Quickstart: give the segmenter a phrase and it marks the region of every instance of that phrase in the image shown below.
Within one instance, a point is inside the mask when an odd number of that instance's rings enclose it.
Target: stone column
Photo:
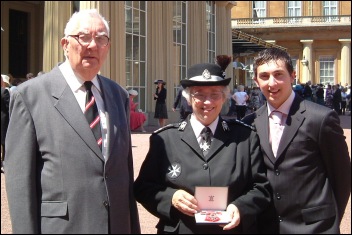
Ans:
[[[341,51],[340,78],[341,85],[344,86],[347,82],[350,86],[351,84],[351,39],[339,39],[339,41],[341,44]]]
[[[307,62],[306,64],[302,64],[302,62],[300,65],[302,69],[302,75],[300,81],[301,83],[305,83],[309,81],[313,82],[311,83],[313,84],[317,82],[313,81],[313,66],[314,62],[312,60],[312,46],[313,40],[300,40],[300,41],[303,45],[303,59],[301,60],[306,60]]]
[[[61,44],[61,38],[64,37],[64,29],[68,21],[71,16],[71,12],[72,6],[70,1],[45,1],[44,12],[44,16],[43,47],[43,71],[51,71],[59,62],[63,62],[65,60],[63,50]]]
[[[216,7],[216,55],[227,55],[232,56],[232,39],[231,18],[231,8],[236,5],[233,2],[229,1],[217,1],[216,3],[215,1]],[[232,63],[227,67],[226,72],[226,74],[230,74],[233,78],[234,79],[234,75]],[[233,79],[229,87],[233,87],[234,80]]]
[[[188,1],[188,20],[187,24],[188,28],[187,32],[188,34],[187,38],[188,40],[187,46],[188,54],[187,52],[188,58],[188,67],[195,64],[202,63],[207,61],[207,42],[206,19],[206,9],[204,1]]]
[[[227,55],[232,56],[232,39],[231,18],[231,8],[236,5],[230,1],[216,1],[216,15],[215,13],[216,21],[216,55]],[[234,84],[235,76],[232,62],[230,63],[226,70],[227,77],[232,77],[229,87],[232,89]],[[226,115],[228,111],[229,107],[229,102],[225,102],[222,108],[221,114]]]

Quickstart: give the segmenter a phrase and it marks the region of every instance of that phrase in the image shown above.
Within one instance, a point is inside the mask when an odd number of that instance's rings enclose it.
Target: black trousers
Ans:
[[[246,114],[247,106],[243,105],[236,105],[237,119],[237,120],[241,120],[245,115]]]

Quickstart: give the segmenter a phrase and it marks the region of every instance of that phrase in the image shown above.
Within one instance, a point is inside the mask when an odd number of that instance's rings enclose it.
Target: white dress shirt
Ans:
[[[79,105],[84,114],[85,109],[86,95],[86,90],[84,86],[85,81],[76,76],[71,67],[67,59],[66,61],[59,66],[60,70],[76,98]],[[93,85],[92,88],[92,92],[96,101],[97,107],[99,112],[101,128],[102,138],[103,139],[102,146],[102,153],[106,161],[107,159],[107,148],[108,150],[107,142],[108,138],[107,123],[107,118],[106,118],[104,102],[103,100],[99,82],[98,81],[97,76],[95,76],[92,81]]]
[[[193,129],[199,145],[201,146],[202,140],[203,142],[202,138],[201,133],[205,126],[198,121],[195,117],[194,114],[192,114],[190,119],[190,123]],[[213,140],[214,136],[213,138],[218,122],[219,118],[218,116],[208,127],[210,128],[212,132],[212,136],[211,140]]]

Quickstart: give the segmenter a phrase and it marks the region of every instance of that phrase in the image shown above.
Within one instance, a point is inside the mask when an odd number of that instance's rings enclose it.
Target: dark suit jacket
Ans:
[[[136,233],[140,232],[136,202],[133,195],[133,168],[130,131],[129,130],[129,97],[127,91],[113,81],[102,76],[98,76],[101,86],[106,111],[109,136],[108,147],[108,159],[105,161],[86,119],[73,93],[57,66],[52,71],[36,78],[19,85],[12,95],[10,103],[11,116],[8,134],[6,140],[7,149],[5,166],[6,176],[6,183],[11,219],[14,233],[108,233],[110,228],[110,233]]]
[[[269,140],[267,104],[243,120],[248,123],[253,121],[258,133],[263,154],[269,180],[273,189],[273,195],[277,216],[276,220],[279,224],[280,233],[303,233],[307,234],[318,233],[339,233],[339,225],[351,192],[351,164],[345,137],[338,116],[335,111],[309,101],[304,100],[296,95],[290,110],[278,150],[277,158],[274,157]]]
[[[1,88],[1,144],[4,145],[5,143],[6,132],[7,132],[9,120],[9,103],[10,97],[9,90],[2,87]]]
[[[188,119],[184,130],[178,130],[178,124],[171,124],[153,134],[150,138],[150,148],[134,186],[136,199],[151,213],[160,219],[157,227],[160,232],[189,233],[210,233],[214,234],[225,233],[253,233],[257,232],[255,216],[267,207],[270,199],[269,184],[265,175],[265,169],[259,147],[258,137],[250,128],[236,122],[228,123],[229,131],[223,129],[220,118],[210,150],[205,160]],[[194,195],[195,186],[229,186],[228,203],[233,203],[238,207],[241,215],[241,221],[238,228],[225,232],[217,225],[196,225],[195,218],[183,214],[174,208],[171,203],[173,194],[180,188]]]
[[[176,97],[174,102],[173,107],[175,110],[180,103],[180,112],[186,112],[191,113],[193,112],[192,107],[193,106],[189,105],[186,99],[182,94],[183,88],[184,87],[180,86]]]

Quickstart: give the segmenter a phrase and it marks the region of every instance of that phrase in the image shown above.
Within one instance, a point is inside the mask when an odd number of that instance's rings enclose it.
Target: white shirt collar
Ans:
[[[71,67],[71,66],[68,60],[65,61],[65,62],[58,66],[68,84],[73,92],[77,92],[78,90],[82,88],[82,86],[85,81],[80,78],[77,76],[75,74]],[[98,81],[97,76],[95,76],[92,81],[92,82],[94,85],[98,90],[101,93],[100,85]]]
[[[190,119],[190,123],[194,131],[196,137],[198,138],[200,135],[200,134],[205,126],[201,123],[195,118],[194,114],[192,114]],[[213,134],[214,135],[219,119],[219,117],[217,117],[208,127],[210,128]]]
[[[270,116],[271,112],[275,110],[279,111],[287,116],[291,107],[292,104],[295,97],[295,93],[292,89],[292,91],[290,95],[286,101],[277,109],[276,109],[267,102],[268,106],[268,116]]]

